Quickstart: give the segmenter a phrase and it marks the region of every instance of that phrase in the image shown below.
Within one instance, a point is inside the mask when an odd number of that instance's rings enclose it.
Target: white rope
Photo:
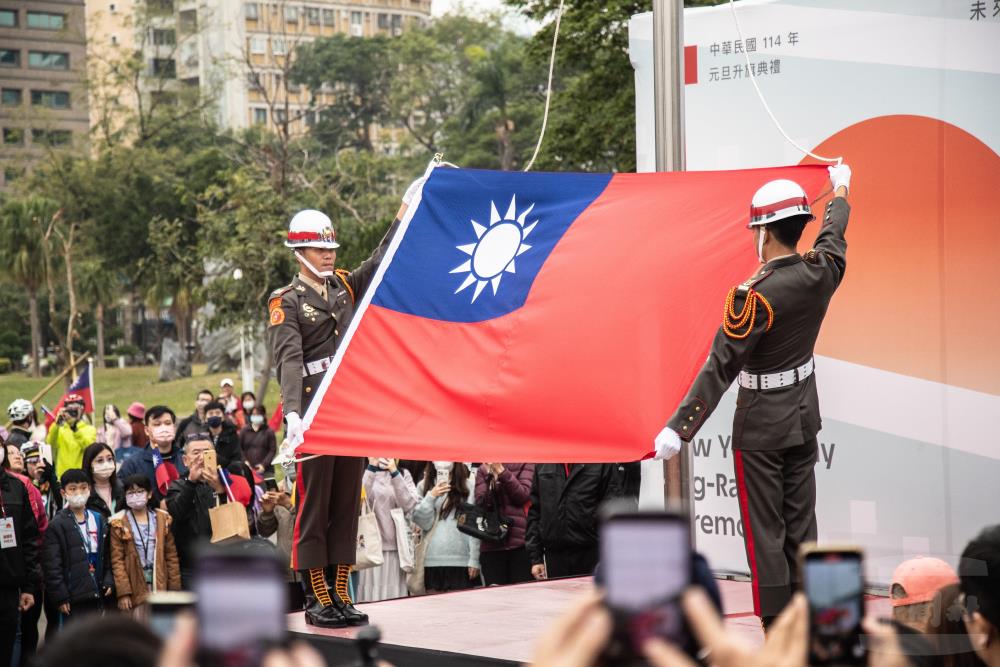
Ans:
[[[564,4],[564,0],[560,0],[559,6],[557,10],[549,67],[545,103],[543,117],[540,132],[533,155],[523,170],[526,172],[530,170],[539,153],[546,130],[551,100],[553,75],[557,44]]]
[[[801,152],[820,161],[841,164],[843,160],[843,157],[830,158],[817,155],[807,150],[794,141],[785,131],[770,108],[761,91],[758,85],[754,71],[748,52],[744,47],[743,51],[750,75],[751,81],[762,104],[775,126],[787,141],[793,146]],[[730,5],[740,43],[745,44],[741,27],[736,9],[734,0],[730,0]]]

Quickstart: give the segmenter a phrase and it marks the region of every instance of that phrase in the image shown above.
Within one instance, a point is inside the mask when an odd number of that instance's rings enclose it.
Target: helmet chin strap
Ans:
[[[307,267],[311,273],[322,280],[333,275],[333,271],[318,271],[297,249],[294,252],[295,257]]]
[[[758,236],[757,251],[758,259],[761,264],[765,264],[765,260],[763,256],[763,249],[766,230],[762,227],[760,227]]]

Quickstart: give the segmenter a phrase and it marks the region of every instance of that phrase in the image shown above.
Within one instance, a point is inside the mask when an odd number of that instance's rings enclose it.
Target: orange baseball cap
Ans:
[[[919,556],[902,562],[894,571],[890,588],[891,605],[894,607],[911,605],[930,601],[939,590],[946,585],[959,583],[959,579],[954,569],[944,561],[933,557]]]

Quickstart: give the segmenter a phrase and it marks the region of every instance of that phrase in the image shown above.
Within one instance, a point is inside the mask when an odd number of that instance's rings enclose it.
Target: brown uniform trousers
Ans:
[[[766,390],[739,388],[733,426],[734,463],[748,563],[751,571],[755,614],[763,617],[776,616],[787,603],[798,582],[797,555],[800,543],[816,540],[814,464],[817,460],[817,439],[821,424],[815,373],[789,387]],[[815,342],[831,299],[846,272],[846,230],[850,208],[845,198],[837,197],[829,202],[813,249],[804,254],[781,257],[764,264],[755,276],[736,288],[727,304],[727,323],[717,333],[707,361],[668,425],[689,442],[742,369],[757,374],[783,372],[802,366],[812,360]],[[740,315],[750,305],[757,310],[740,325]]]
[[[326,297],[297,275],[290,285],[273,292],[268,300],[269,322],[267,331],[280,382],[284,414],[294,412],[303,417],[353,316],[355,301],[360,299],[369,285],[398,224],[396,220],[372,255],[352,272],[339,270],[326,281]],[[301,570],[355,563],[358,516],[364,459],[356,457],[323,455],[297,463],[296,492],[297,511],[291,558],[292,569]]]

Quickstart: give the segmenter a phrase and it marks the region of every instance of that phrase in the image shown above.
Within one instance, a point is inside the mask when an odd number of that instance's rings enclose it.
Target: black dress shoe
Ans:
[[[369,622],[369,616],[359,610],[351,603],[339,600],[334,596],[334,603],[346,619],[349,625],[354,626],[367,625]]]
[[[310,596],[307,600],[307,605],[305,611],[305,620],[308,625],[312,625],[324,628],[343,628],[349,625],[348,619],[337,605],[329,605],[325,606],[321,604],[314,598]]]

